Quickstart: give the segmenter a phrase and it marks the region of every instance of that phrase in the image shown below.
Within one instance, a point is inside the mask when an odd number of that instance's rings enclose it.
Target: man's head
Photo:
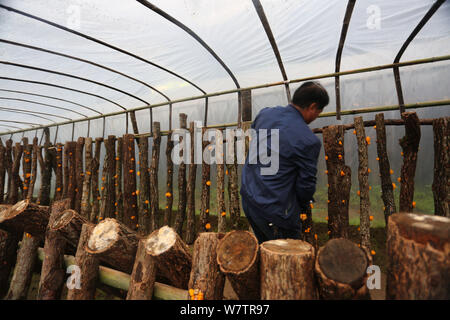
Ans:
[[[297,107],[302,114],[305,121],[308,124],[315,120],[319,115],[322,111],[325,106],[329,104],[329,97],[327,92],[323,86],[317,82],[310,81],[302,84],[294,93],[292,100],[292,104]]]

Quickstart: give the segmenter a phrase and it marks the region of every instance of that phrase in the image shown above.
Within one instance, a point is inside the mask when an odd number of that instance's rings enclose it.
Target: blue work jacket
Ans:
[[[252,125],[257,135],[253,137],[251,147],[256,145],[260,135],[265,133],[258,129],[267,129],[267,152],[273,156],[278,156],[279,162],[279,168],[275,174],[261,175],[261,169],[270,165],[262,164],[259,158],[256,164],[252,164],[249,160],[251,151],[247,156],[242,172],[240,193],[243,202],[247,202],[257,209],[245,214],[250,214],[252,218],[275,224],[276,226],[287,229],[297,229],[301,228],[300,214],[304,212],[312,199],[316,188],[317,161],[321,147],[321,142],[306,124],[301,113],[293,105],[281,106],[261,109]],[[274,136],[269,129],[278,129],[279,147],[272,147],[271,140]]]

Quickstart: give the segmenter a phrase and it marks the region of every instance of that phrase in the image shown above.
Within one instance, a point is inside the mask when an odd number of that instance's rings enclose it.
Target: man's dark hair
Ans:
[[[321,84],[317,82],[310,81],[304,83],[295,91],[292,99],[292,103],[302,108],[302,109],[308,107],[313,103],[317,103],[318,109],[323,109],[329,102],[329,97],[327,92]]]

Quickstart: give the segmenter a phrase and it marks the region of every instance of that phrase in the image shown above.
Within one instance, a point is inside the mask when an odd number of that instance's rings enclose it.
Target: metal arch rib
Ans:
[[[142,102],[148,105],[150,105],[150,103],[134,95],[117,88],[102,83],[97,81],[74,75],[53,70],[42,68],[32,66],[28,65],[20,64],[7,61],[0,60],[0,64],[3,64],[18,67],[49,73],[58,75],[68,77],[102,86],[129,96]],[[122,106],[118,105],[124,110],[126,110],[126,108]]]
[[[92,65],[123,76],[139,83],[153,90],[163,96],[168,101],[170,101],[170,98],[159,90],[143,81],[108,67],[96,63],[92,61],[73,56],[66,54],[38,47],[25,44],[7,40],[3,39],[0,39],[0,42],[8,44],[22,47],[47,53],[56,55],[71,59]]]
[[[0,107],[0,112],[5,112],[14,113],[25,114],[31,116],[49,121],[53,123],[57,123],[55,121],[50,119],[46,117],[41,116],[38,112],[32,112],[22,111],[18,109],[14,109],[8,108]]]
[[[287,75],[282,61],[281,56],[274,37],[269,23],[264,11],[262,4],[259,0],[252,0],[253,4],[262,24],[264,28],[269,41],[278,63],[278,65],[284,81],[288,81]],[[290,102],[291,100],[290,88],[288,83],[285,83],[285,88],[287,97],[287,101]]]
[[[0,119],[0,122],[13,123],[17,124],[21,124],[35,126],[40,126],[43,125],[39,123],[27,122],[20,121],[6,120]]]
[[[347,6],[345,14],[339,42],[338,49],[336,54],[335,67],[335,73],[340,72],[341,58],[348,29],[351,17],[354,7],[356,0],[349,0]],[[336,105],[336,119],[339,120],[341,119],[341,111],[340,88],[340,80],[339,76],[335,76],[335,83]]]
[[[0,110],[11,111],[23,112],[36,114],[40,115],[49,116],[62,119],[69,120],[73,120],[70,118],[66,117],[43,112],[34,111],[23,109],[14,108],[8,107],[0,106]],[[49,119],[49,121],[53,121],[51,120]]]
[[[7,80],[15,81],[24,82],[43,85],[64,89],[96,97],[109,102],[116,105],[125,110],[123,106],[120,105],[115,102],[108,99],[102,96],[95,94],[76,89],[62,86],[54,84],[38,81],[23,79],[14,78],[8,77],[0,77],[0,79]],[[88,109],[101,115],[103,115],[102,113],[94,109],[90,108],[88,108]]]
[[[397,63],[400,61],[401,57],[406,50],[409,45],[420,31],[431,18],[434,14],[446,0],[437,0],[428,11],[418,24],[414,29],[400,49],[395,58],[393,63]],[[405,110],[404,105],[404,100],[401,83],[400,75],[398,66],[393,68],[393,69],[396,88],[399,105],[400,113],[403,113]]]
[[[18,130],[22,129],[23,129],[23,128],[15,126],[10,125],[0,124],[1,127],[3,127],[15,129],[20,129]]]
[[[22,15],[47,24],[62,30],[66,31],[102,45],[114,50],[132,57],[162,70],[188,83],[193,86],[204,94],[207,93],[197,85],[191,81],[172,71],[148,60],[134,54],[118,47],[112,45],[103,41],[63,26],[36,16],[30,14],[7,6],[0,4],[0,8]]]

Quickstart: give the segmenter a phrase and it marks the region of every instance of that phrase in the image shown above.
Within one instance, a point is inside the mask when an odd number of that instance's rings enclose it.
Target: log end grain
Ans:
[[[61,215],[61,216],[54,220],[50,227],[51,230],[58,230],[62,228],[67,225],[71,221],[73,217],[76,213],[77,212],[71,209],[67,209],[69,210],[65,210]]]
[[[119,235],[119,225],[116,220],[111,218],[107,218],[96,225],[92,232],[86,247],[87,251],[93,253],[100,253],[109,249],[111,245],[115,243],[118,239]]]
[[[226,234],[224,238],[220,242],[217,249],[217,261],[220,266],[222,272],[230,272],[236,274],[246,272],[250,266],[252,266],[257,258],[258,254],[258,241],[250,232],[241,230],[236,230]]]
[[[314,251],[314,248],[309,244],[305,242],[300,240],[288,239],[280,239],[276,240],[265,241],[262,245],[265,250],[275,253],[279,255],[285,254],[294,255],[302,255],[306,253],[304,252]]]
[[[31,200],[23,200],[18,202],[11,207],[9,209],[0,211],[0,223],[4,222],[5,220],[9,220],[13,218],[22,212],[26,209],[30,201]]]
[[[173,247],[177,239],[177,234],[174,229],[173,229],[168,226],[164,226],[154,232],[147,238],[146,245],[146,251],[150,254],[156,256],[160,255],[168,250]]]

